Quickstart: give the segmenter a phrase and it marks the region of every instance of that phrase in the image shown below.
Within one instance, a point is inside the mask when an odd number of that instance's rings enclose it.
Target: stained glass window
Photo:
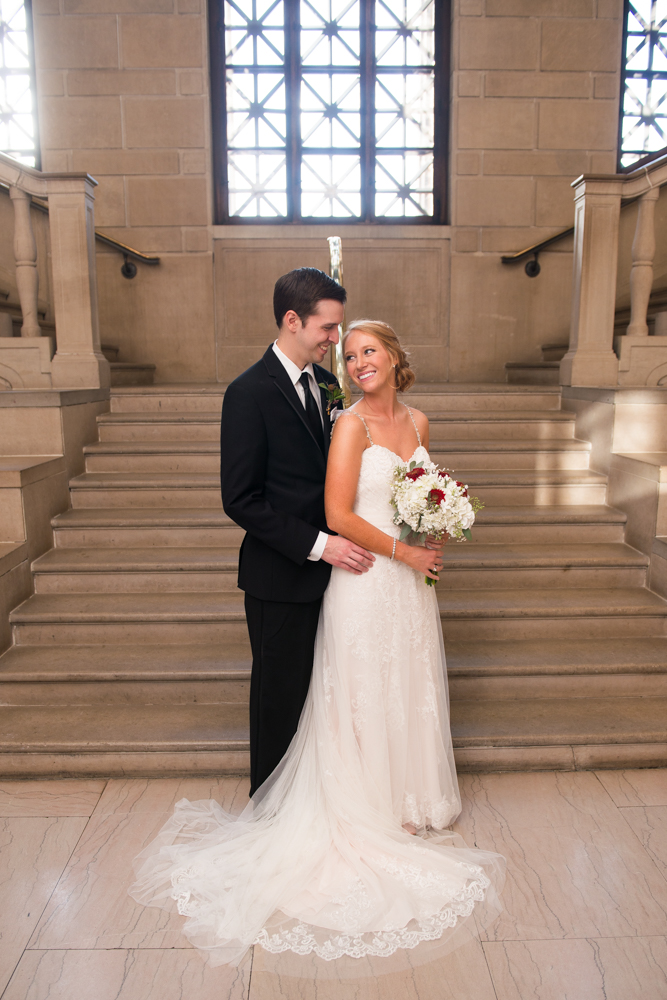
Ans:
[[[623,99],[621,112],[620,167],[626,167],[640,159],[667,146],[667,0],[626,0],[626,17],[624,39]]]
[[[444,75],[436,57],[436,43],[445,0],[226,0],[212,31],[213,110],[216,139],[217,213],[221,221],[405,220],[442,221],[441,197],[434,198],[436,145],[446,129],[436,114],[436,94]],[[224,49],[224,60],[215,57]]]
[[[34,77],[30,25],[30,12],[23,0],[0,0],[0,150],[29,166],[38,166],[38,149],[36,127]]]

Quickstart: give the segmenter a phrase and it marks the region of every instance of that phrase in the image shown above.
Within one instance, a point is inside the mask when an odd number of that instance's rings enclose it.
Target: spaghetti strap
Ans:
[[[358,417],[361,421],[364,426],[367,436],[371,446],[374,444],[368,427],[362,415],[352,408],[346,411]]]
[[[420,434],[412,412],[411,408],[405,404],[401,404],[407,407],[405,408],[407,409],[418,439],[418,446],[422,446],[422,442]]]

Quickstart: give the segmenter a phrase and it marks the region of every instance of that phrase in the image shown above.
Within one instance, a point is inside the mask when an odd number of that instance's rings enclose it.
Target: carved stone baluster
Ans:
[[[38,291],[37,250],[30,215],[30,196],[22,190],[13,186],[9,188],[10,197],[14,205],[14,252],[16,268],[16,279],[23,320],[21,331],[22,337],[37,337],[41,336],[37,313]]]
[[[659,197],[660,190],[657,186],[640,197],[635,235],[632,246],[632,269],[630,277],[631,307],[631,317],[627,332],[628,336],[648,336],[647,312],[653,281],[653,263],[655,252],[655,226],[654,222],[655,204]]]

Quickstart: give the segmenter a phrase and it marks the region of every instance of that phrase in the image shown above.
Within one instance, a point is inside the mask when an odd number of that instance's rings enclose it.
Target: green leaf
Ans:
[[[410,462],[408,471],[413,471],[416,465],[417,464],[415,460],[414,460]]]
[[[410,534],[412,530],[409,524],[404,524],[401,531],[399,538],[399,542],[405,540]]]
[[[468,541],[472,541],[472,533],[470,529],[467,528],[462,530],[462,532],[465,537]]]

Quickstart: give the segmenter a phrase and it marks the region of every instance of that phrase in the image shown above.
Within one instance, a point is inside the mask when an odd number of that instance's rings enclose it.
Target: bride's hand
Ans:
[[[400,549],[397,553],[398,558],[415,570],[434,580],[439,580],[438,571],[442,568],[443,564],[441,552],[436,549],[430,549],[423,546],[411,546],[404,543],[400,543]]]

